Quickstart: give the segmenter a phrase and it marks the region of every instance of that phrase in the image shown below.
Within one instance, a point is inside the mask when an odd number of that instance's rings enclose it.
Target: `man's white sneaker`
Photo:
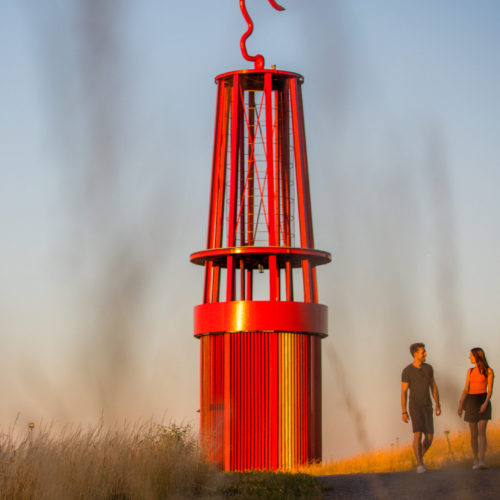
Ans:
[[[418,474],[426,472],[426,470],[425,466],[421,465],[419,465],[416,469],[416,473],[418,473]]]
[[[480,462],[478,460],[474,460],[472,468],[472,470],[476,470],[480,469]]]
[[[481,469],[487,469],[487,467],[484,461],[479,461],[478,464],[478,468]]]

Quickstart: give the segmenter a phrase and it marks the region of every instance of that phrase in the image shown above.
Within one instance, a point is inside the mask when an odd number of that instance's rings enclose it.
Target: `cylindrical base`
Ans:
[[[269,469],[290,469],[321,458],[321,336],[304,333],[246,331],[233,333],[210,334],[201,336],[201,426],[202,444],[209,460],[228,470]]]

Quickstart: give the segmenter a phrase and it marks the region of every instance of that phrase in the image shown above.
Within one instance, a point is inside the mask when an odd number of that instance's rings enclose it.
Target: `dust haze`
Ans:
[[[320,14],[308,5],[297,6],[304,24],[314,25],[316,29],[298,37],[297,44],[318,61],[303,87],[316,240],[316,246],[333,252],[333,264],[318,270],[320,301],[329,306],[330,336],[323,342],[324,449],[334,457],[340,457],[348,450],[362,451],[407,441],[412,431],[400,421],[400,373],[411,361],[408,346],[417,340],[426,343],[429,361],[434,367],[444,409],[443,416],[436,420],[437,432],[460,425],[454,412],[462,389],[464,359],[470,348],[464,336],[459,255],[451,174],[447,160],[446,134],[436,117],[431,116],[424,122],[409,115],[403,126],[388,122],[377,122],[375,115],[366,124],[358,118],[363,103],[357,101],[357,80],[368,78],[356,48],[356,32],[352,28],[346,2],[333,2],[320,8]],[[331,46],[322,42],[326,31],[332,31]],[[372,93],[374,100],[381,91],[374,79]],[[308,106],[309,99],[321,95],[314,108]]]
[[[46,139],[56,146],[53,175],[58,179],[57,205],[61,216],[52,276],[65,297],[61,304],[60,345],[48,349],[51,361],[43,362],[35,349],[21,351],[17,396],[11,401],[9,418],[21,411],[21,420],[54,419],[62,422],[171,417],[197,424],[198,394],[198,343],[191,336],[191,308],[200,302],[203,273],[188,262],[189,253],[204,248],[215,99],[214,75],[241,67],[238,43],[244,27],[237,12],[235,26],[197,32],[176,6],[144,32],[158,40],[155,53],[145,53],[147,45],[133,26],[142,22],[141,8],[158,8],[158,2],[72,0],[43,7],[25,0],[21,11],[31,29],[46,110]],[[305,74],[303,91],[316,247],[333,253],[333,263],[318,269],[319,301],[329,307],[330,335],[323,343],[323,446],[325,459],[407,440],[411,431],[400,420],[400,373],[411,362],[408,344],[423,340],[434,368],[445,412],[437,421],[437,432],[460,425],[455,415],[469,343],[465,322],[452,166],[447,154],[446,129],[436,117],[416,118],[409,114],[403,123],[371,116],[372,107],[359,99],[361,81],[375,102],[384,91],[365,65],[348,1],[288,1],[282,18],[268,6],[250,5],[257,25],[248,50],[264,52],[267,66],[279,61],[279,68]],[[238,8],[227,0],[209,10],[207,24],[217,25],[216,9]],[[179,52],[190,62],[179,73],[168,62]],[[283,31],[266,42],[270,25]],[[175,33],[171,38],[158,35],[162,31]],[[185,103],[198,102],[195,112]]]

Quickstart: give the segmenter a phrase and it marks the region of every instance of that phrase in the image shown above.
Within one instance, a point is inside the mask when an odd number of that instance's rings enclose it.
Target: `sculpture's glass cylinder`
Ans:
[[[314,250],[314,244],[301,90],[302,78],[299,74],[273,70],[250,70],[227,73],[216,77],[218,90],[208,228],[207,249],[193,254],[191,260],[205,268],[203,303],[194,309],[194,334],[201,339],[201,427],[202,443],[210,460],[229,470],[293,468],[321,457],[321,339],[327,335],[327,307],[317,303],[316,266],[330,261],[330,253]]]

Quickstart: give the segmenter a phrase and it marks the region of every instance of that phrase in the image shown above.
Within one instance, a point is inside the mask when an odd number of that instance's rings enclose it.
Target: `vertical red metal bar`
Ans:
[[[220,84],[224,86],[223,99],[220,108],[220,127],[217,131],[218,138],[217,139],[218,148],[217,153],[214,157],[215,190],[216,196],[214,196],[215,204],[212,211],[214,216],[212,234],[210,245],[206,248],[220,248],[222,245],[224,214],[225,190],[227,150],[228,132],[230,109],[230,86],[224,82]]]
[[[228,226],[227,243],[228,247],[234,247],[236,238],[236,215],[238,203],[237,197],[238,189],[237,178],[239,158],[240,122],[241,122],[240,103],[240,89],[239,76],[237,73],[233,79],[233,83],[231,101],[231,147],[229,199]],[[226,300],[231,301],[235,299],[234,294],[234,286],[235,280],[233,256],[227,257],[227,273]]]
[[[238,430],[239,440],[241,444],[239,448],[239,470],[243,470],[245,467],[246,459],[246,451],[248,447],[248,433],[244,431],[249,428],[244,424],[246,423],[245,418],[247,414],[247,407],[245,393],[245,362],[244,349],[245,333],[240,333],[237,335],[238,339],[238,377],[239,405],[237,421],[238,419]]]
[[[293,278],[292,267],[290,261],[285,262],[285,272],[286,282],[285,280],[286,286],[286,300],[289,301],[293,301],[294,299],[293,288],[293,283],[292,276]]]
[[[253,433],[251,415],[252,411],[252,407],[249,403],[249,386],[248,382],[249,378],[248,367],[248,357],[249,353],[248,346],[248,338],[249,334],[246,332],[241,334],[242,336],[242,358],[241,360],[243,369],[242,372],[242,388],[245,413],[245,421],[246,425],[242,432],[244,432],[246,437],[244,449],[244,454],[243,469],[247,469],[249,464],[253,446],[252,437]]]
[[[322,416],[321,393],[322,389],[321,384],[321,346],[319,337],[314,337],[314,374],[315,390],[314,395],[315,395],[313,415],[314,421],[314,431],[312,434],[315,440],[315,449],[314,458],[321,459],[322,453],[321,428],[322,428]]]
[[[239,163],[239,194],[237,206],[241,205],[241,214],[239,219],[240,229],[240,246],[246,246],[246,225],[245,194],[245,163],[244,154],[245,150],[244,143],[244,131],[243,120],[240,120],[239,131],[239,150],[240,154]],[[245,300],[245,277],[246,273],[243,258],[240,261],[240,300]],[[244,92],[242,89],[241,106],[245,107],[244,96]]]
[[[301,437],[301,426],[302,422],[301,419],[302,415],[301,410],[302,382],[301,349],[301,343],[300,341],[301,335],[293,333],[295,350],[294,361],[294,377],[296,382],[295,401],[295,409],[296,423],[294,431],[296,436],[295,438],[294,461],[293,466],[296,467],[300,456]]]
[[[250,357],[249,362],[249,393],[253,402],[254,402],[252,416],[252,427],[254,443],[252,447],[251,463],[258,467],[259,455],[261,447],[257,446],[256,444],[261,442],[260,439],[258,423],[260,415],[260,401],[258,395],[259,380],[255,364],[256,364],[258,356],[258,334],[252,332],[249,336]]]
[[[248,245],[254,246],[254,187],[255,165],[254,152],[255,138],[255,92],[252,90],[248,90],[248,122],[247,167],[248,171],[247,194],[247,235],[246,240]],[[246,300],[252,300],[253,292],[252,270],[247,268],[246,275]]]
[[[281,300],[281,273],[278,264],[276,264],[276,300],[279,301]]]
[[[312,273],[313,293],[313,300],[311,300],[315,303],[318,303],[318,293],[317,284],[316,267],[312,267]]]
[[[246,290],[245,281],[246,272],[244,262],[243,258],[242,260],[241,258],[239,263],[240,265],[240,300],[245,300],[246,298],[245,294]]]
[[[239,138],[238,142],[239,158],[239,163],[238,167],[239,173],[239,195],[237,199],[236,207],[241,206],[241,210],[239,218],[240,234],[240,239],[239,246],[246,246],[246,225],[245,194],[245,160],[244,156],[245,154],[244,133],[245,131],[243,115],[239,110],[239,114],[242,115],[239,121]],[[240,94],[241,104],[238,109],[244,108],[245,104],[244,99],[245,91],[242,89]]]
[[[203,371],[205,383],[204,388],[204,405],[206,426],[204,430],[209,451],[209,456],[220,466],[222,462],[217,444],[220,437],[216,424],[217,420],[217,412],[212,409],[214,404],[218,402],[217,397],[217,392],[218,374],[217,367],[220,361],[217,357],[217,336],[208,335],[202,338],[202,343],[204,347],[204,359],[205,367]]]
[[[212,269],[213,265],[212,261],[206,261],[204,268],[204,284],[203,303],[205,304],[209,302],[210,300],[212,288]]]
[[[266,72],[264,79],[266,134],[266,160],[267,166],[266,170],[268,202],[268,215],[269,233],[268,240],[270,246],[276,246],[275,203],[274,172],[274,167],[273,140],[274,136],[273,109],[272,74]],[[277,277],[276,256],[270,256],[268,265],[269,267],[270,300],[274,301],[278,299],[277,285]]]
[[[242,383],[243,398],[246,410],[246,426],[244,430],[246,437],[246,444],[244,452],[244,468],[247,470],[251,462],[252,448],[255,446],[253,437],[252,416],[253,406],[250,402],[250,398],[249,359],[249,338],[250,334],[247,332],[242,333],[242,361],[243,369],[242,374],[243,378]]]
[[[255,411],[253,420],[254,434],[256,443],[262,443],[261,428],[259,424],[262,419],[261,411],[262,413],[262,393],[260,390],[262,382],[260,378],[259,363],[260,356],[259,333],[251,333],[251,376],[250,378],[252,399],[255,403]],[[256,465],[254,466],[259,468],[261,461],[262,445],[253,447],[252,463]]]
[[[290,97],[289,84],[289,78],[283,83],[283,94],[281,98],[281,111],[280,115],[282,124],[280,137],[281,147],[281,198],[283,218],[283,240],[286,247],[292,246],[291,235],[290,190],[290,124],[289,115],[290,111],[289,102]],[[293,300],[293,276],[291,262],[286,260],[284,269],[285,277],[285,294],[287,302]]]
[[[225,189],[226,163],[226,155],[228,135],[229,109],[229,102],[230,88],[227,83],[220,81],[218,87],[221,99],[218,103],[218,112],[217,116],[218,126],[216,130],[214,142],[213,171],[212,180],[213,184],[212,189],[213,189],[210,212],[211,212],[211,219],[207,244],[207,248],[220,248],[222,244],[224,213]],[[206,299],[215,302],[219,302],[220,276],[220,267],[212,265],[212,269],[206,270],[212,273],[211,286],[211,292],[208,283],[205,289]]]
[[[280,102],[280,90],[274,90],[274,114],[273,125],[274,149],[274,173],[275,177],[274,182],[274,201],[275,213],[271,215],[275,218],[275,245],[280,247],[281,241],[280,207],[281,205],[280,187],[281,177],[281,139],[282,133],[281,124],[279,117],[281,107]],[[275,292],[276,300],[281,300],[281,281],[280,270],[276,263],[272,264],[277,266],[273,271],[275,275]]]
[[[268,357],[269,349],[269,340],[268,335],[265,334],[260,336],[262,361],[260,364],[260,370],[263,379],[262,383],[264,388],[264,398],[263,402],[264,410],[262,422],[270,423],[269,400],[269,361]],[[262,425],[262,429],[264,449],[262,460],[262,465],[264,468],[268,468],[270,463],[269,436],[269,424],[265,425]]]
[[[233,462],[233,469],[239,470],[238,453],[241,448],[241,437],[239,431],[239,423],[240,421],[238,411],[238,380],[237,376],[238,370],[235,365],[240,362],[237,356],[238,338],[239,334],[232,334],[232,361],[233,365],[232,374],[233,374],[232,381],[233,386],[232,391],[232,418],[231,424],[233,431],[233,435],[231,451]]]
[[[231,426],[231,444],[230,448],[231,460],[231,470],[237,470],[236,457],[235,453],[238,448],[238,444],[236,432],[236,412],[235,414],[236,392],[237,387],[235,383],[236,365],[237,360],[235,357],[235,334],[230,334],[231,366],[231,371],[230,369],[231,377],[231,389],[230,391],[231,395],[230,399],[231,417],[230,428]]]
[[[262,348],[262,334],[256,334],[257,346],[257,356],[255,360],[255,366],[257,377],[258,385],[256,389],[257,397],[259,400],[260,406],[259,419],[257,423],[258,427],[258,438],[262,445],[256,465],[261,468],[265,464],[266,456],[266,444],[265,426],[261,424],[266,420],[266,400],[267,396],[265,374],[264,368],[265,364],[265,352]]]
[[[292,106],[292,117],[296,170],[298,207],[300,232],[301,238],[301,246],[307,248],[314,248],[312,225],[311,205],[310,199],[306,149],[305,142],[305,128],[304,124],[300,86],[298,79],[294,79],[290,87]],[[302,263],[304,286],[304,296],[306,302],[312,302],[314,298],[314,278],[309,260],[303,260]]]
[[[289,150],[290,146],[289,137],[290,133],[289,112],[289,84],[288,80],[284,83],[283,94],[281,100],[282,104],[281,111],[282,132],[280,137],[281,143],[281,158],[282,180],[282,206],[283,218],[284,240],[286,246],[291,246],[290,199],[290,157]]]
[[[223,127],[223,111],[224,107],[223,102],[221,105],[221,98],[223,83],[219,80],[217,89],[216,108],[216,114],[214,131],[214,139],[213,152],[212,167],[211,186],[209,208],[209,214],[207,240],[207,248],[212,248],[215,225],[215,208],[217,191],[216,187],[218,175],[218,171],[217,166],[220,153],[220,147],[221,133],[220,128]]]
[[[232,452],[234,456],[234,466],[236,470],[241,470],[241,455],[243,444],[241,429],[241,415],[240,394],[241,396],[240,385],[241,377],[240,372],[241,364],[239,344],[240,340],[240,334],[233,334],[233,362],[234,366],[233,371],[233,381],[234,387],[233,391],[234,409],[232,426],[233,424],[233,443],[238,443],[238,445],[232,447]]]
[[[231,470],[231,388],[231,348],[230,341],[231,333],[224,333],[223,363],[224,369],[223,386],[224,404],[223,447],[223,458],[224,470]]]
[[[238,204],[237,195],[237,190],[238,186],[236,181],[237,177],[239,158],[239,149],[240,129],[239,125],[240,119],[240,105],[239,76],[236,74],[233,79],[233,84],[231,100],[231,108],[232,112],[231,121],[231,149],[229,197],[228,228],[227,243],[228,247],[235,247],[236,214]]]
[[[282,124],[280,120],[281,102],[281,86],[278,89],[274,91],[274,113],[273,126],[274,148],[274,171],[275,177],[274,184],[275,214],[273,214],[275,221],[275,230],[276,234],[275,245],[280,247],[281,243],[281,213],[280,215],[281,205],[280,187],[281,179],[281,149],[282,143],[281,139],[283,130],[282,129]]]
[[[212,303],[218,302],[220,297],[219,295],[220,287],[220,267],[218,266],[213,266],[213,270],[212,289],[211,299],[210,299]]]
[[[226,301],[231,301],[235,300],[235,277],[234,262],[234,258],[232,255],[227,257],[227,267],[226,271],[227,275],[226,288]]]
[[[255,141],[255,92],[252,90],[248,92],[248,143],[247,147],[248,163],[247,205],[247,241],[249,245],[253,245],[254,237],[254,187],[255,165],[254,153]]]
[[[300,461],[302,462],[308,458],[308,445],[310,438],[310,434],[308,426],[309,416],[310,411],[308,402],[309,398],[310,381],[309,377],[310,371],[309,343],[311,337],[306,335],[301,335],[302,352],[301,354],[302,376],[302,384],[303,388],[301,398],[302,422],[302,430],[301,453]]]
[[[280,164],[281,170],[281,196],[283,224],[283,241],[285,246],[291,247],[291,234],[290,177],[290,158],[289,149],[290,145],[289,138],[290,132],[289,109],[289,78],[283,83],[283,90],[281,98],[280,118],[281,122],[280,135],[280,152],[281,160]],[[293,301],[293,280],[292,267],[290,261],[286,261],[284,269],[285,279],[285,295],[287,301]]]
[[[308,438],[307,421],[307,416],[308,408],[307,401],[309,397],[309,387],[308,380],[309,360],[307,354],[309,336],[300,334],[298,340],[300,347],[300,354],[298,360],[300,364],[300,368],[299,372],[301,389],[299,394],[300,414],[300,436],[298,453],[297,457],[298,463],[303,463],[307,456],[306,451]]]
[[[300,430],[301,422],[301,391],[302,387],[301,368],[300,364],[301,358],[300,334],[294,334],[295,355],[294,358],[295,367],[294,372],[294,377],[296,381],[295,404],[296,423],[295,430],[296,439],[295,440],[294,467],[296,467],[300,453],[300,446],[301,434]]]
[[[200,411],[202,422],[202,426],[200,430],[202,438],[202,443],[205,448],[206,453],[212,460],[217,460],[214,447],[214,440],[213,425],[211,421],[210,407],[210,403],[213,398],[213,387],[215,379],[215,373],[210,365],[213,361],[213,355],[211,351],[211,340],[210,336],[205,336],[200,339],[202,354],[201,352],[202,363],[200,372],[201,378],[201,406]]]
[[[269,271],[270,277],[269,284],[270,282],[270,287],[269,300],[274,301],[279,300],[279,288],[277,285],[278,282],[277,263],[276,255],[269,255]]]
[[[314,248],[314,244],[309,186],[306,145],[305,140],[305,128],[303,116],[302,101],[300,84],[297,78],[294,78],[290,86],[294,145],[297,180],[297,186],[298,206],[301,241],[301,246],[307,248]]]
[[[302,262],[303,277],[304,285],[304,302],[312,302],[314,295],[314,289],[312,280],[311,265],[309,260],[305,259]]]
[[[268,334],[270,342],[269,357],[269,367],[270,409],[270,441],[269,445],[270,449],[270,467],[275,470],[278,466],[278,451],[277,447],[278,425],[278,406],[279,408],[278,391],[278,333],[273,332]]]
[[[200,406],[200,438],[202,449],[203,454],[205,455],[207,451],[206,442],[206,421],[205,416],[207,411],[205,404],[205,391],[208,384],[205,381],[205,374],[204,351],[205,353],[203,337],[200,342],[200,398],[199,402]]]
[[[219,466],[223,466],[223,458],[221,445],[223,437],[222,430],[219,425],[220,413],[217,409],[219,404],[223,405],[223,398],[219,398],[220,394],[221,383],[219,369],[221,365],[221,360],[219,350],[220,341],[218,336],[206,336],[209,347],[208,371],[207,376],[211,377],[210,396],[208,402],[215,406],[208,407],[210,427],[208,429],[210,434],[211,446],[216,462]]]
[[[272,76],[270,73],[266,73],[264,77],[265,107],[266,133],[266,157],[267,167],[266,171],[267,179],[268,209],[269,219],[269,246],[276,246],[275,221],[275,207],[274,190],[273,141],[274,130],[273,123],[273,106],[272,83]]]
[[[303,338],[304,349],[303,358],[303,411],[304,418],[303,431],[303,452],[302,463],[310,457],[309,446],[309,442],[311,438],[309,423],[310,408],[309,401],[310,373],[309,353],[310,353],[311,336],[304,335]]]
[[[202,426],[200,430],[202,437],[202,443],[205,448],[205,452],[211,460],[218,462],[214,445],[215,436],[213,430],[212,416],[210,410],[210,404],[213,399],[215,378],[215,373],[211,365],[214,361],[214,357],[212,351],[212,341],[211,336],[204,336],[201,340],[201,345],[202,351],[201,356],[202,360],[201,371],[201,407],[200,412],[202,420]]]
[[[253,300],[253,277],[252,273],[253,273],[252,269],[248,269],[246,272],[246,300]]]
[[[290,450],[289,455],[289,461],[290,467],[293,467],[295,462],[296,431],[297,424],[296,403],[296,364],[295,359],[296,355],[295,350],[295,337],[292,333],[290,336],[290,385],[291,383],[290,392],[290,418],[291,422],[290,429],[290,437],[291,435],[289,446]]]

